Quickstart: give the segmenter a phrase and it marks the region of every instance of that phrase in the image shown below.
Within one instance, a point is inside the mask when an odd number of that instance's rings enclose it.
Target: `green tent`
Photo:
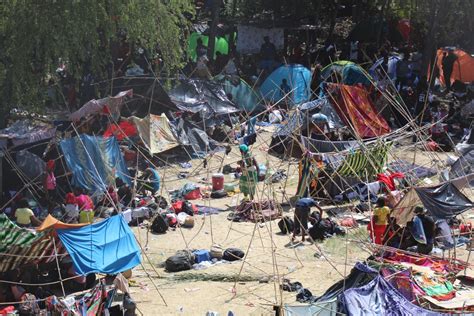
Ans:
[[[197,43],[198,39],[201,38],[204,45],[208,47],[209,37],[210,36],[200,34],[196,32],[193,32],[189,38],[188,43],[188,56],[194,61],[196,61],[197,57],[196,51]],[[214,51],[214,59],[216,56],[216,52],[219,52],[225,55],[229,54],[229,45],[227,39],[224,37],[217,37],[216,39],[216,43]]]

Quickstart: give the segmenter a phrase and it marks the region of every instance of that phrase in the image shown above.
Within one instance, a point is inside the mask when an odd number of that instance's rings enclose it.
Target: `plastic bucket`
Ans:
[[[219,191],[224,189],[224,175],[221,173],[217,173],[212,175],[212,190],[215,191]]]

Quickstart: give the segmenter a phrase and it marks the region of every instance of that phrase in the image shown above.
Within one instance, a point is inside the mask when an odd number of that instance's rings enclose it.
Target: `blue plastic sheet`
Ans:
[[[115,137],[106,138],[84,135],[77,137],[65,139],[60,142],[60,146],[65,158],[67,166],[72,173],[72,186],[80,187],[90,192],[105,191],[108,186],[113,184],[116,177],[120,178],[126,183],[131,184],[126,165]]]
[[[82,275],[86,275],[90,273],[97,273],[116,274],[132,268],[141,263],[141,254],[134,235],[130,228],[124,220],[122,215],[116,215],[100,222],[96,223],[76,229],[58,229],[57,231],[60,239],[70,255],[73,261],[74,267],[77,273]]]

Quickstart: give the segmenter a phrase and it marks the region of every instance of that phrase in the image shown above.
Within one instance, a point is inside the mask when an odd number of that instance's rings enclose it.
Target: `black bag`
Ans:
[[[217,199],[227,197],[228,194],[227,193],[225,190],[220,190],[218,191],[212,191],[210,197],[213,198]]]
[[[179,254],[175,255],[168,258],[165,263],[165,267],[168,272],[177,272],[181,271],[190,270],[192,266],[192,264],[189,256],[185,254]]]
[[[165,219],[161,214],[158,214],[153,221],[151,226],[151,230],[153,233],[160,234],[165,234],[169,227],[166,217]]]
[[[222,258],[223,260],[232,261],[236,261],[244,258],[245,254],[243,251],[237,248],[229,248],[224,251],[223,258]]]
[[[321,220],[315,223],[308,232],[312,239],[315,240],[324,240],[324,239],[328,234],[332,234],[333,229],[333,225],[330,219],[322,219]]]
[[[187,201],[183,201],[182,208],[181,212],[183,212],[190,216],[194,216],[194,212],[193,207],[191,202]]]
[[[284,216],[278,223],[278,225],[282,234],[285,234],[292,233],[294,229],[294,222],[290,217]]]

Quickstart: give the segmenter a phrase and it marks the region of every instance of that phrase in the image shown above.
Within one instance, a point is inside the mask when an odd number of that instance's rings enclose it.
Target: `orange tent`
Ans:
[[[88,223],[74,224],[70,224],[64,223],[54,217],[50,215],[48,215],[39,227],[36,228],[37,231],[44,231],[52,228],[57,229],[70,229],[82,227],[86,225],[90,225]]]
[[[451,77],[451,81],[452,83],[457,80],[466,83],[474,82],[474,58],[469,54],[464,51],[459,49],[456,49],[452,52],[456,55],[457,59],[453,67],[453,71]],[[438,49],[437,54],[437,66],[439,70],[439,78],[442,84],[445,85],[445,79],[443,73],[442,61],[443,59],[443,53],[448,51],[445,49]]]

